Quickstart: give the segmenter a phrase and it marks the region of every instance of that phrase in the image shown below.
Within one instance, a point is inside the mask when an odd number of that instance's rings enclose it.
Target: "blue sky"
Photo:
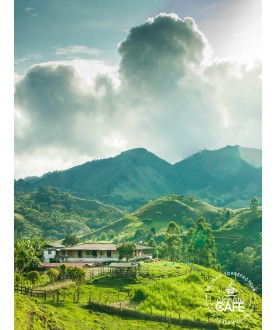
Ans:
[[[175,13],[181,18],[188,16],[193,17],[199,27],[205,34],[213,47],[216,56],[225,57],[232,55],[249,59],[261,56],[261,0],[255,0],[149,0],[134,0],[130,1],[122,0],[46,0],[15,0],[15,65],[16,71],[22,72],[32,64],[50,60],[58,60],[66,57],[57,54],[57,48],[64,48],[74,45],[80,45],[90,48],[100,50],[94,54],[95,59],[100,57],[115,65],[120,60],[117,51],[117,44],[127,36],[129,29],[144,22],[150,17],[157,16],[160,12]],[[85,59],[92,55],[82,54]]]
[[[90,160],[113,156],[127,149],[144,147],[173,163],[205,148],[210,149],[220,148],[228,144],[237,144],[247,147],[261,148],[261,0],[120,0],[116,1],[110,0],[15,0],[14,33],[15,101],[15,178],[42,174],[49,171],[65,169]]]

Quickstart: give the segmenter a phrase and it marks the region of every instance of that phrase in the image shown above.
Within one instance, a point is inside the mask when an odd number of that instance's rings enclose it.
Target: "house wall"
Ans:
[[[55,258],[56,254],[56,251],[54,250],[43,250],[43,262],[50,262],[50,258]]]
[[[136,250],[136,257],[152,257],[152,255],[150,251],[148,250]]]
[[[88,254],[87,254],[86,250],[80,251],[80,252],[76,250],[69,250],[65,251],[60,251],[58,255],[58,257],[63,257],[61,256],[67,255],[67,259],[66,260],[71,262],[80,261],[88,262],[99,261],[99,262],[104,261],[114,261],[118,260],[119,254],[115,251],[111,251],[111,255],[109,258],[107,255],[107,251],[105,250],[101,250],[96,251],[96,255]]]

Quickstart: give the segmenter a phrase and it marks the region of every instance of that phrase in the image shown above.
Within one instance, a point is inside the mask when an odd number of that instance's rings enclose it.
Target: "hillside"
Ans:
[[[74,197],[55,188],[47,187],[40,187],[37,191],[19,195],[15,197],[15,219],[14,223],[15,233],[15,239],[20,239],[36,237],[42,237],[51,240],[56,240],[64,237],[68,234],[76,233],[80,235],[103,226],[116,220],[123,216],[123,212],[116,208],[93,200],[87,200]]]
[[[227,206],[238,207],[248,206],[251,199],[255,194],[261,201],[261,180],[262,176],[261,161],[261,150],[244,148],[237,146],[228,146],[221,149],[212,151],[204,150],[173,165],[161,159],[152,153],[142,148],[133,149],[122,153],[116,157],[88,162],[67,170],[48,173],[40,177],[31,177],[15,181],[15,194],[17,195],[21,192],[29,192],[43,186],[49,186],[56,187],[63,191],[82,198],[99,200],[105,203],[122,208],[126,207],[133,211],[144,204],[150,199],[155,199],[170,194],[186,195],[191,194],[217,206]]]
[[[256,285],[259,293],[262,293],[262,218],[261,209],[255,215],[249,210],[241,210],[236,214],[218,230],[213,231],[215,237],[217,249],[217,260],[225,270],[233,270],[238,269],[243,270],[245,275],[252,278],[252,280]]]
[[[179,226],[182,232],[186,232],[196,221],[200,216],[204,216],[207,221],[213,229],[219,229],[223,224],[227,222],[226,213],[226,209],[218,208],[196,198],[191,196],[168,195],[170,196],[163,197],[150,201],[145,205],[129,215],[122,218],[114,222],[85,235],[80,239],[92,240],[112,230],[116,233],[116,238],[121,241],[126,239],[134,241],[149,240],[148,236],[151,230],[158,234],[164,235],[165,234],[170,221],[176,222]],[[230,210],[231,214],[235,214],[235,211]]]
[[[107,329],[165,329],[169,327],[168,322],[155,322],[148,320],[147,315],[157,315],[184,319],[191,322],[192,327],[195,322],[205,322],[197,328],[209,328],[208,322],[213,322],[216,327],[220,327],[218,320],[212,317],[209,307],[206,302],[206,293],[209,292],[213,297],[213,302],[218,297],[223,296],[231,281],[234,287],[238,289],[240,299],[245,299],[245,309],[248,305],[251,289],[241,285],[236,280],[214,270],[196,265],[186,265],[182,263],[159,262],[150,264],[142,263],[141,268],[141,275],[134,279],[116,278],[112,279],[108,276],[97,277],[80,286],[80,294],[79,303],[73,303],[73,297],[76,293],[76,287],[63,288],[64,298],[58,303],[53,303],[53,295],[49,293],[46,300],[15,294],[15,329],[25,329],[29,328],[40,329]],[[250,312],[241,323],[237,321],[237,329],[261,329],[261,297],[251,294],[255,299],[255,310]],[[90,309],[87,305],[89,298],[93,302],[100,302],[104,305],[113,306],[119,310],[121,306],[127,310],[125,317],[116,312],[104,313],[99,311],[94,307]],[[239,312],[222,312],[217,315],[224,320],[237,320],[242,317]],[[132,315],[134,308],[146,316],[139,319]],[[180,329],[180,325],[171,323],[170,329]],[[207,287],[212,279],[217,279],[210,288]],[[227,325],[223,324],[223,328],[230,329]]]
[[[148,203],[131,214],[105,226],[80,237],[83,242],[95,241],[104,235],[107,241],[111,239],[107,234],[111,231],[114,233],[113,241],[149,242],[150,238],[153,237],[157,245],[161,244],[165,239],[166,232],[170,221],[174,221],[180,227],[182,239],[185,247],[187,239],[186,236],[189,229],[193,227],[198,218],[203,216],[211,228],[216,241],[217,261],[224,270],[235,270],[240,269],[254,280],[260,293],[261,291],[261,263],[262,259],[261,246],[262,218],[260,209],[255,215],[250,209],[234,209],[218,208],[191,196],[186,197],[175,195],[169,195],[169,196],[157,199]]]

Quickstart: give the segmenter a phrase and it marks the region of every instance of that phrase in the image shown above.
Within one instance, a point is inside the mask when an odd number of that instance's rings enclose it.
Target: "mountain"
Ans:
[[[203,199],[207,198],[208,201],[219,206],[235,206],[231,203],[238,200],[247,200],[246,205],[235,205],[238,206],[249,206],[249,201],[254,195],[261,196],[262,190],[262,181],[261,150],[257,149],[243,148],[239,146],[228,146],[218,150],[204,150],[174,165],[175,173],[177,177],[177,185],[180,187],[178,193],[183,194],[189,193]]]
[[[139,148],[126,151],[115,157],[106,159],[92,161],[67,170],[48,173],[40,177],[33,177],[17,180],[15,184],[15,191],[16,195],[22,192],[29,192],[43,186],[49,186],[56,187],[63,191],[79,197],[99,200],[105,203],[134,210],[146,203],[149,199],[153,199],[170,194],[193,195],[219,206],[248,206],[251,199],[254,195],[261,198],[261,182],[262,178],[261,157],[261,150],[257,149],[242,148],[238,146],[228,146],[221,149],[212,151],[204,150],[173,165],[160,158],[143,148]]]

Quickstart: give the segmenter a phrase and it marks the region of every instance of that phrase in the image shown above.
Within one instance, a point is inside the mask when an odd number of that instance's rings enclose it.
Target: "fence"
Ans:
[[[97,310],[101,312],[120,315],[138,319],[151,320],[153,321],[164,322],[171,324],[175,324],[184,326],[201,328],[210,329],[220,329],[221,326],[219,324],[211,322],[205,322],[194,320],[182,319],[179,312],[179,318],[172,317],[170,313],[169,316],[156,315],[143,313],[139,311],[126,308],[122,308],[121,303],[119,308],[111,305],[102,304],[90,301],[89,301],[86,308],[90,310]]]
[[[15,285],[14,290],[15,292],[19,292],[19,293],[32,296],[41,297],[45,300],[46,300],[47,294],[47,290],[40,290],[34,289],[24,286]]]
[[[33,289],[25,286],[15,285],[14,290],[16,292],[34,297],[39,297],[49,302],[56,303],[69,302],[82,304],[87,310],[96,310],[103,312],[125,316],[138,319],[150,320],[172,324],[189,327],[211,329],[216,329],[225,328],[224,324],[209,322],[210,318],[208,316],[206,322],[195,320],[191,320],[181,317],[181,313],[174,313],[175,317],[174,318],[170,311],[165,311],[164,315],[160,315],[152,314],[152,310],[149,314],[138,311],[135,306],[126,308],[125,303],[130,300],[132,294],[132,290],[113,292],[110,293],[101,291],[97,293],[92,291],[83,295],[82,290],[78,289],[74,292],[66,292],[64,289],[52,290]],[[205,272],[196,266],[190,266],[190,271],[195,271],[200,273],[203,278],[207,279],[211,278],[209,272]],[[96,274],[90,274],[90,277],[99,276],[109,273],[106,269],[102,269]],[[233,327],[235,329],[240,329],[235,323]],[[114,295],[116,295],[116,302],[114,299],[110,299]],[[144,274],[147,275],[147,270]],[[231,329],[229,324],[228,329]]]

